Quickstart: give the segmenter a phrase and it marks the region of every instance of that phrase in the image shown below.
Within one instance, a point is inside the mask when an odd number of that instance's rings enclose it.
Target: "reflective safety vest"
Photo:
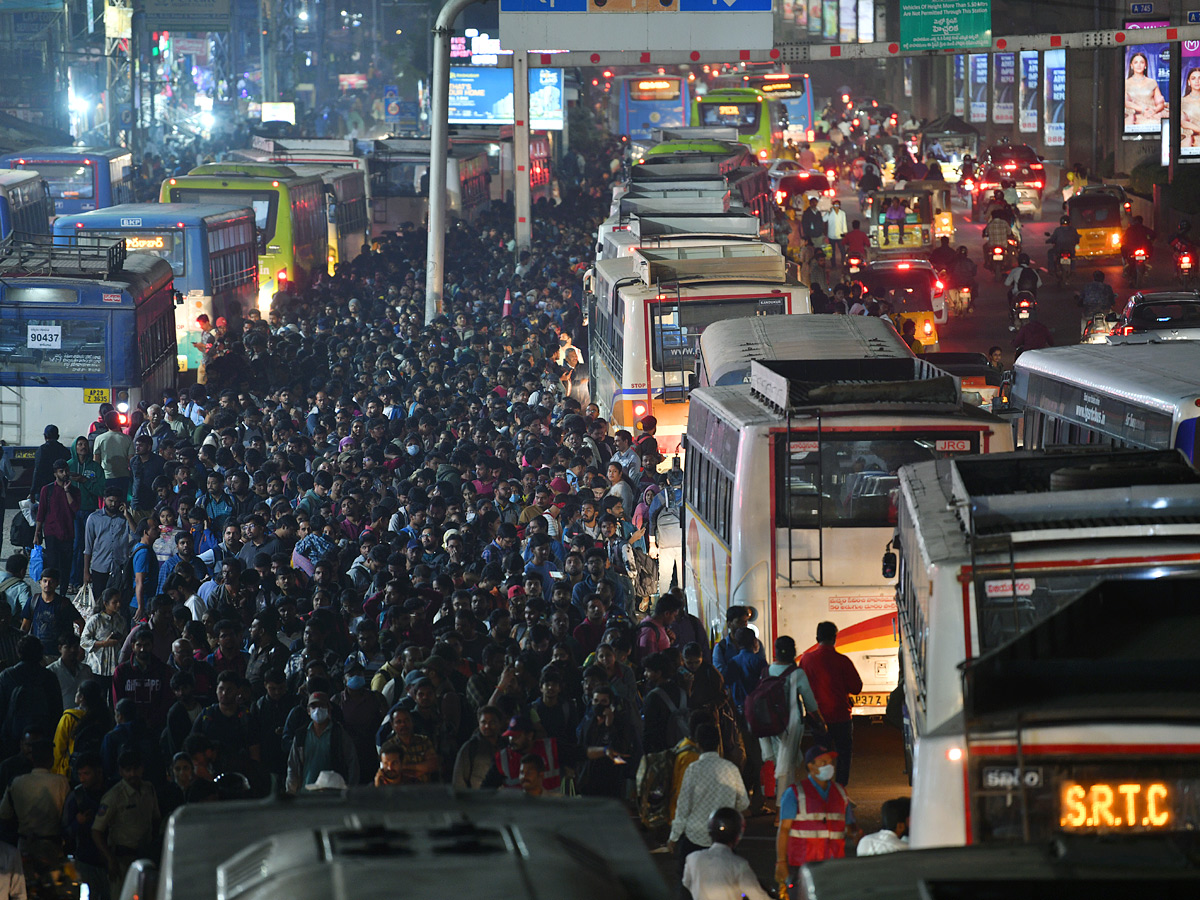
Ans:
[[[796,793],[797,811],[790,827],[787,848],[788,865],[793,867],[824,860],[845,857],[845,817],[848,798],[841,785],[833,781],[828,796],[823,798],[809,777],[797,784],[792,785],[791,789]]]
[[[543,789],[548,792],[557,792],[561,790],[562,777],[556,742],[553,738],[546,738],[539,741],[535,741],[529,751],[542,759],[546,769],[543,775]],[[520,790],[520,761],[523,754],[511,748],[506,748],[497,752],[495,762],[498,770],[504,778],[503,788]]]

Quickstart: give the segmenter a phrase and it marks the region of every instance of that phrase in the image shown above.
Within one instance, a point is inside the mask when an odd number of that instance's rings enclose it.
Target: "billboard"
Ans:
[[[859,0],[858,7],[858,43],[870,43],[875,41],[876,32],[875,13],[874,4],[869,0]]]
[[[1160,120],[1169,117],[1168,99],[1170,95],[1171,66],[1170,61],[1170,44],[1136,44],[1126,48],[1124,54],[1124,135],[1160,134]],[[1169,26],[1167,21],[1125,22],[1126,30],[1132,30]]]
[[[822,0],[808,0],[808,34],[812,37],[818,37],[822,34],[823,14],[823,5]]]
[[[987,121],[988,96],[988,74],[989,58],[987,54],[970,54],[968,58],[967,74],[968,78],[968,85],[969,121],[973,123],[982,123]]]
[[[449,89],[449,124],[514,124],[514,95],[511,69],[463,67],[451,67]],[[562,130],[564,126],[563,97],[563,70],[556,68],[529,69],[530,113],[530,128],[536,130]]]
[[[1036,133],[1038,129],[1038,113],[1037,102],[1040,83],[1039,68],[1039,51],[1021,51],[1019,55],[1020,65],[1019,95],[1018,102],[1019,109],[1018,128],[1021,133]]]
[[[945,48],[961,48],[988,47],[991,43],[991,0],[899,0],[900,46],[906,50],[935,50]]]
[[[1181,157],[1186,158],[1200,159],[1200,41],[1182,41],[1181,46],[1181,83],[1182,81],[1180,112],[1181,136]]]
[[[1016,53],[998,53],[993,56],[993,84],[992,121],[997,124],[1011,124],[1014,120],[1014,106]]]
[[[838,23],[839,8],[837,4],[839,0],[824,0],[823,7],[823,22],[822,39],[830,41],[837,41],[839,32]]]
[[[954,115],[961,117],[965,116],[965,57],[957,54],[954,58]]]
[[[1063,146],[1065,142],[1066,67],[1065,49],[1046,50],[1043,55],[1044,71],[1044,114],[1043,141],[1046,146]]]
[[[851,43],[856,42],[857,34],[857,7],[856,0],[839,0],[839,27],[838,40],[842,43]]]

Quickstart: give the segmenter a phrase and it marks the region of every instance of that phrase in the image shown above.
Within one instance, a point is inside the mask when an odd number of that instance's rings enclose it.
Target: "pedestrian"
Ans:
[[[844,787],[848,786],[853,742],[852,711],[852,697],[863,690],[862,681],[852,661],[835,648],[838,630],[833,622],[822,622],[817,625],[816,636],[817,646],[805,652],[800,658],[799,667],[807,677],[818,705],[818,709],[828,731],[833,748],[837,751],[837,782]]]
[[[820,745],[813,745],[805,754],[806,776],[789,786],[781,799],[776,847],[776,882],[788,886],[790,900],[800,900],[802,894],[798,880],[799,868],[806,864],[844,857],[847,833],[853,824],[853,806],[843,787],[834,781],[836,751]]]
[[[878,855],[909,850],[908,837],[910,824],[911,802],[909,798],[903,797],[885,801],[881,807],[881,829],[877,832],[865,835],[860,839],[856,847],[855,855],[860,857]]]
[[[747,861],[733,852],[744,832],[744,821],[740,812],[732,807],[721,807],[713,812],[709,819],[708,829],[712,844],[707,850],[697,850],[687,856],[682,877],[683,886],[695,900],[769,900],[769,895],[763,889]]]
[[[785,731],[777,735],[759,739],[764,765],[763,787],[765,795],[775,797],[777,804],[783,793],[797,778],[797,770],[802,757],[800,750],[805,731],[805,716],[811,716],[820,723],[818,704],[805,672],[795,664],[798,656],[795,641],[792,637],[784,635],[776,638],[774,645],[774,660],[767,669],[766,676],[787,677],[784,694],[790,700]]]
[[[842,210],[840,200],[834,198],[830,210],[823,214],[826,226],[826,234],[830,247],[830,261],[833,266],[845,263],[845,251],[843,240],[848,230],[846,213]]]
[[[81,495],[79,489],[71,484],[68,459],[60,458],[53,461],[53,480],[39,490],[34,539],[34,544],[43,546],[43,566],[65,573],[69,576],[73,560],[76,515],[81,508]]]
[[[144,780],[145,768],[140,752],[131,749],[122,753],[117,761],[121,780],[103,796],[94,818],[92,828],[93,841],[105,859],[113,895],[119,895],[126,872],[135,860],[153,855],[161,822],[160,810],[153,787]]]
[[[668,849],[677,853],[679,873],[682,880],[687,856],[695,851],[706,849],[714,842],[708,826],[710,817],[719,809],[729,807],[740,813],[749,807],[749,799],[741,772],[735,764],[722,758],[718,752],[720,736],[715,725],[703,724],[697,727],[694,737],[700,748],[700,756],[685,769],[668,840]]]

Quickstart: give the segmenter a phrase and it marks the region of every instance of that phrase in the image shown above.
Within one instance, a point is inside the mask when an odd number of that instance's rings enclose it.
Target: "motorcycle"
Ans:
[[[852,275],[856,275],[860,274],[864,267],[864,260],[860,255],[851,253],[846,256],[846,266],[847,274]]]
[[[970,202],[974,189],[975,184],[973,178],[969,177],[965,177],[958,182],[957,191],[960,199],[965,202]]]
[[[1009,237],[1005,244],[996,244],[986,248],[985,259],[985,267],[992,271],[997,283],[1002,282],[1011,268],[1015,265],[1019,250],[1019,243],[1015,237]]]
[[[1056,283],[1060,289],[1066,286],[1070,278],[1073,260],[1070,253],[1058,253],[1058,261],[1055,270]]]
[[[1137,289],[1141,282],[1145,279],[1148,261],[1148,253],[1145,247],[1136,247],[1126,262],[1126,275],[1130,282],[1131,286]]]
[[[1016,331],[1020,325],[1029,320],[1036,308],[1037,302],[1033,294],[1028,291],[1019,291],[1010,299],[1009,318],[1009,331]]]
[[[1176,275],[1182,287],[1186,289],[1190,288],[1194,284],[1196,260],[1194,252],[1190,250],[1184,250],[1176,253],[1175,261],[1176,267]]]

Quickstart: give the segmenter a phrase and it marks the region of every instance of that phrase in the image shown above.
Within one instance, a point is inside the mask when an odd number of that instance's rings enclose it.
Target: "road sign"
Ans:
[[[773,46],[772,0],[500,0],[501,45],[507,50],[555,49],[598,51],[627,50],[684,50],[692,52],[717,49],[766,50]]]
[[[1187,24],[1200,24],[1200,11],[1189,11],[1187,14]]]
[[[123,105],[118,108],[118,115],[120,127],[127,128],[132,126],[134,120],[132,107],[129,105]]]
[[[991,11],[990,0],[900,0],[900,46],[907,50],[933,50],[947,48],[988,48],[991,43]]]
[[[1130,10],[1131,14],[1140,15],[1146,15],[1154,13],[1154,4],[1151,2],[1145,2],[1143,3],[1130,3]]]
[[[398,122],[400,118],[400,104],[398,87],[390,85],[384,88],[383,98],[385,118],[385,122],[392,123]]]

